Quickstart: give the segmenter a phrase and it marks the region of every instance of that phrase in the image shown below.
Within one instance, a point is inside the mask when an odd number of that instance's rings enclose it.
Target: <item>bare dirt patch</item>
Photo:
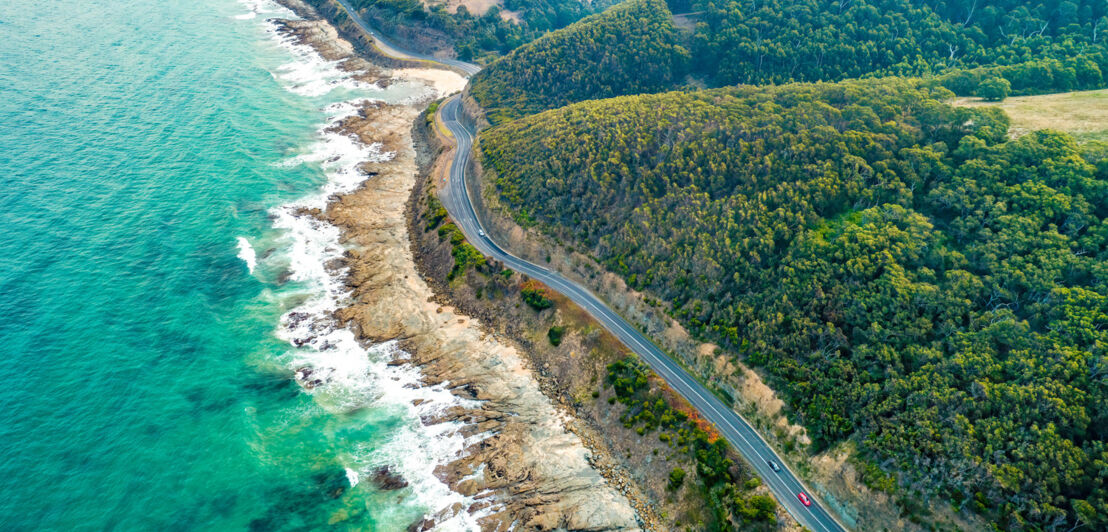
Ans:
[[[434,87],[442,94],[447,95],[459,92],[463,89],[468,81],[466,78],[451,70],[446,70],[422,68],[412,68],[410,69],[397,69],[393,70],[393,75],[405,79],[412,79],[425,82]]]
[[[455,14],[460,6],[465,6],[469,13],[478,16],[483,15],[493,6],[502,6],[502,0],[424,0],[423,3],[425,7],[429,8],[440,5],[445,6],[447,11]]]
[[[699,17],[704,13],[702,12],[695,12],[680,14],[676,14],[672,15],[672,19],[675,26],[679,29],[688,32],[693,32],[697,23],[700,19]]]

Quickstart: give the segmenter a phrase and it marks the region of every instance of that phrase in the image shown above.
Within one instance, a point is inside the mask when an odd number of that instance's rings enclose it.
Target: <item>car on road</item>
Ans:
[[[798,499],[807,507],[811,506],[811,502],[807,495],[805,493],[801,492],[799,493],[798,494]]]
[[[484,231],[483,230],[479,230],[478,233],[480,237],[484,237],[486,236]]]
[[[776,472],[780,472],[781,470],[780,466],[774,461],[769,459],[768,463],[775,473]]]

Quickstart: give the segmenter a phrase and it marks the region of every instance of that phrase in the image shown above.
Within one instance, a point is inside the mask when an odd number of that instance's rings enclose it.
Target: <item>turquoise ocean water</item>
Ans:
[[[385,366],[394,346],[359,347],[349,332],[329,326],[325,315],[343,299],[341,285],[321,265],[342,253],[335,229],[295,216],[296,205],[321,205],[321,192],[347,189],[359,180],[350,168],[358,158],[380,156],[375,150],[320,131],[356,98],[406,99],[424,89],[400,83],[385,90],[355,84],[305,50],[279,41],[265,18],[290,15],[273,4],[230,0],[61,2],[57,0],[0,1],[0,213],[0,344],[6,352],[4,385],[0,387],[0,530],[310,530],[332,523],[339,529],[396,530],[456,498],[430,474],[435,464],[462,444],[447,428],[423,429],[411,401],[417,395],[441,406],[451,401],[443,390],[412,390],[413,371]],[[366,477],[383,464],[403,474],[411,485],[399,491],[379,492]],[[290,376],[305,365],[327,384],[306,391]],[[289,340],[310,341],[298,349]]]

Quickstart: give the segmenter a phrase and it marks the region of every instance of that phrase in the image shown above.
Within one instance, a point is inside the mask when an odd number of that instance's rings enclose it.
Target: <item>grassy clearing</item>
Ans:
[[[978,106],[999,106],[1011,117],[1010,135],[1019,136],[1030,131],[1049,129],[1062,131],[1072,134],[1079,142],[1098,141],[1108,141],[1108,89],[1096,90],[1031,96],[1011,97],[1001,102],[986,102],[976,98],[963,98],[953,101],[955,105],[971,107]]]

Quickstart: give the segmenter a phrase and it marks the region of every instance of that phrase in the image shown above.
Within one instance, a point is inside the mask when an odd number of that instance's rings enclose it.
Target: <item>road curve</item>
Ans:
[[[827,510],[744,418],[723,403],[637,329],[626,321],[589,290],[567,279],[560,274],[512,255],[489,238],[477,216],[465,185],[465,172],[472,149],[475,132],[462,121],[460,99],[455,96],[442,105],[441,112],[445,124],[456,140],[457,145],[443,202],[455,224],[463,231],[469,242],[485,255],[500,261],[510,268],[542,282],[583,308],[644,361],[675,390],[690,402],[746,460],[773,493],[781,505],[802,525],[816,532],[838,532],[846,530]],[[351,19],[373,38],[384,54],[403,59],[435,62],[455,68],[469,75],[477,73],[481,67],[464,61],[444,59],[404,50],[392,44],[366,23],[345,0],[335,0],[345,8]],[[812,506],[804,506],[796,496],[802,492],[810,497]],[[782,467],[776,473],[769,464],[772,460]]]
[[[401,59],[420,61],[429,61],[455,68],[469,75],[475,74],[482,68],[477,65],[459,60],[444,58],[438,58],[426,54],[405,50],[393,44],[365,22],[350,5],[347,0],[334,0],[343,6],[349,16],[362,30],[373,38],[381,52],[388,56]]]
[[[457,148],[446,187],[447,192],[444,203],[454,222],[462,229],[470,243],[487,256],[497,259],[510,268],[542,282],[582,307],[642,359],[674,389],[689,401],[752,466],[784,507],[803,525],[816,532],[835,532],[845,530],[812,494],[743,417],[729,408],[639,331],[620,316],[589,290],[567,279],[556,272],[516,257],[502,248],[488,236],[476,214],[465,185],[465,170],[472,147],[474,132],[462,122],[460,99],[454,96],[441,107],[444,122],[457,141]],[[811,506],[804,506],[797,497],[802,492],[811,497]],[[769,464],[771,460],[782,466],[776,473]]]

